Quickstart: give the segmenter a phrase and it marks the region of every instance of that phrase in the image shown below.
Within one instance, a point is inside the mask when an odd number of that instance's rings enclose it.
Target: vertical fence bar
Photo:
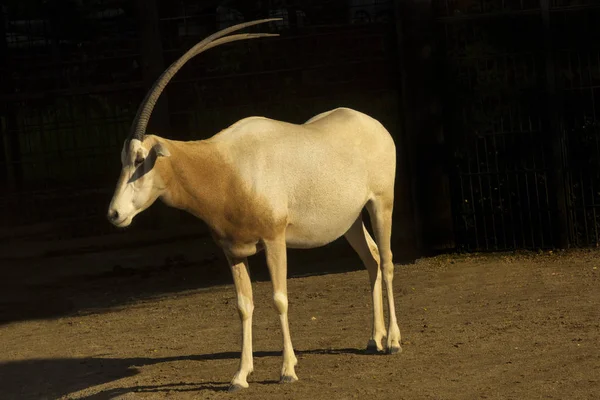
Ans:
[[[475,161],[477,165],[476,169],[474,174],[470,171],[472,175],[476,175],[479,190],[478,199],[479,206],[482,212],[480,213],[483,227],[485,250],[490,250],[489,237],[485,207],[484,191],[483,186],[483,181],[481,165],[479,153],[480,153],[479,138],[475,138]]]
[[[449,194],[446,161],[443,155],[446,150],[445,134],[442,128],[439,100],[439,89],[434,40],[437,27],[433,25],[431,1],[395,1],[395,6],[397,23],[402,22],[399,40],[402,56],[399,62],[402,67],[402,86],[401,91],[403,139],[407,144],[397,143],[398,150],[408,154],[410,176],[409,180],[413,194],[412,200],[413,216],[417,232],[418,248],[430,250],[434,252],[455,247],[454,232]],[[426,160],[412,154],[431,153],[431,158]],[[400,174],[407,174],[399,167],[397,180],[404,179]],[[441,154],[437,158],[434,154]]]
[[[488,187],[490,210],[491,218],[493,235],[494,245],[494,250],[498,250],[499,246],[498,241],[499,232],[497,230],[495,215],[496,214],[493,200],[492,177],[497,178],[497,164],[494,170],[490,170],[490,162],[488,154],[487,136],[483,136],[485,156],[486,172]],[[492,134],[492,138],[494,138],[495,130]],[[496,150],[494,147],[494,153]]]
[[[2,131],[6,165],[7,185],[8,190],[12,192],[16,191],[23,186],[23,175],[16,116],[17,105],[13,102],[6,102],[0,109],[4,112],[6,116]],[[0,93],[5,94],[13,93],[14,85],[11,72],[12,66],[9,57],[9,52],[7,40],[8,23],[7,6],[0,3],[0,70],[7,79],[2,79],[4,84],[0,87]]]
[[[550,13],[550,0],[540,0],[540,4],[544,28],[544,46],[545,54],[547,101],[547,108],[549,117],[547,121],[547,125],[551,136],[551,150],[552,161],[549,170],[549,176],[552,183],[551,186],[554,190],[553,203],[556,213],[556,221],[554,225],[555,236],[553,235],[556,241],[555,245],[561,248],[569,246],[568,239],[567,198],[566,199],[564,165],[562,146],[565,144],[562,138],[562,114],[558,106],[556,89],[555,66],[555,59],[554,55]]]
[[[395,195],[396,203],[403,197],[404,213],[399,207],[395,205],[394,218],[394,226],[404,226],[409,229],[402,229],[401,234],[394,238],[394,247],[399,251],[413,250],[411,257],[418,256],[422,248],[421,222],[416,194],[414,144],[411,135],[410,112],[409,108],[410,103],[408,89],[409,83],[407,77],[406,55],[405,24],[403,17],[405,4],[399,0],[393,1],[396,41],[396,70],[399,75],[398,84],[398,92],[400,109],[396,141],[397,157],[397,171],[405,170],[403,174],[397,178],[398,181],[395,186]],[[404,192],[408,189],[408,193]]]
[[[588,83],[591,100],[592,112],[592,116],[594,127],[592,133],[595,138],[596,145],[597,147],[597,138],[598,136],[596,130],[597,119],[596,110],[596,102],[594,90],[594,81],[592,73],[591,51],[587,51],[587,57]],[[592,243],[589,239],[587,245],[598,244],[599,239],[598,222],[596,209],[598,206],[595,200],[596,196],[595,197],[594,179],[593,174],[588,175],[589,180],[590,203],[593,225],[594,239]],[[596,157],[598,157],[598,153],[596,153]]]
[[[545,236],[544,230],[543,221],[542,211],[543,207],[540,201],[540,192],[539,188],[540,176],[543,176],[543,173],[538,175],[538,164],[536,161],[536,150],[532,154],[532,158],[533,174],[535,185],[534,187],[535,191],[535,198],[536,196],[535,204],[537,207],[538,229],[540,240],[541,247],[544,248],[545,246],[544,236]],[[534,129],[532,125],[531,118],[529,118],[529,125],[530,135],[532,139],[532,143],[534,137],[533,133]],[[543,148],[542,153],[543,155]],[[538,128],[539,131],[539,125]]]
[[[511,172],[509,169],[508,162],[504,167],[506,182],[506,192],[508,204],[508,210],[510,217],[511,224],[512,244],[512,248],[517,248],[516,229],[515,213],[513,205],[513,199],[511,181]],[[507,136],[506,132],[504,128],[505,124],[504,122],[504,118],[502,118],[500,127],[502,135],[503,148],[505,152],[508,147],[506,141]]]

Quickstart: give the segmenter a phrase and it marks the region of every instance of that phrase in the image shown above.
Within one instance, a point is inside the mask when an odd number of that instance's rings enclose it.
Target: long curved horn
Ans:
[[[152,112],[157,101],[166,86],[173,77],[183,66],[189,60],[204,51],[219,45],[235,41],[265,37],[279,36],[279,34],[268,34],[264,33],[248,34],[238,34],[226,37],[222,37],[235,31],[254,25],[267,22],[282,20],[282,18],[269,18],[243,23],[226,28],[207,37],[193,47],[168,67],[155,82],[138,108],[136,115],[130,129],[129,140],[134,139],[143,140],[144,135]]]

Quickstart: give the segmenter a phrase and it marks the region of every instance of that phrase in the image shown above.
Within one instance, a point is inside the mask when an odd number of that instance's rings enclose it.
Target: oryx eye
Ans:
[[[136,167],[143,163],[144,159],[141,155],[138,155],[135,160],[134,163],[134,164]]]

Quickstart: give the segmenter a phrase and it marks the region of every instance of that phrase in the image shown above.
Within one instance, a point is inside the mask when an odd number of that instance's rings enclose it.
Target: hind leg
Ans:
[[[397,321],[393,292],[394,265],[392,259],[391,242],[392,222],[393,198],[381,196],[374,199],[367,203],[367,209],[370,215],[376,240],[380,255],[380,262],[387,294],[388,302],[389,321],[387,339],[387,351],[391,354],[396,353],[401,351],[400,343],[401,337],[400,330]]]
[[[383,352],[382,340],[385,335],[385,328],[383,310],[382,290],[381,271],[379,267],[379,252],[375,243],[364,226],[361,216],[359,216],[350,229],[346,232],[345,237],[353,248],[358,254],[366,268],[369,274],[372,295],[373,307],[373,316],[372,333],[369,341],[367,345],[367,352]]]
[[[296,382],[298,378],[295,372],[295,367],[298,362],[294,352],[290,333],[288,317],[287,269],[287,251],[284,233],[281,236],[273,240],[264,242],[267,261],[267,266],[272,280],[274,305],[279,315],[283,340],[283,363],[280,376],[280,382],[285,383]]]

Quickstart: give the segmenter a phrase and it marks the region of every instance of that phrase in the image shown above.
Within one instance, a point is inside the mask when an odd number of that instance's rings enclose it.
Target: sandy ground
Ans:
[[[12,281],[12,290],[4,291],[2,301],[15,307],[4,309],[0,333],[0,399],[228,399],[600,399],[600,251],[581,250],[556,253],[437,256],[397,267],[394,282],[398,317],[402,334],[403,353],[392,355],[365,355],[364,350],[371,330],[371,306],[367,274],[355,255],[340,256],[336,262],[328,261],[325,271],[337,266],[351,271],[289,279],[291,333],[299,361],[296,371],[300,380],[291,384],[278,384],[281,361],[281,339],[279,322],[271,302],[271,286],[260,266],[253,269],[255,302],[254,329],[255,372],[249,377],[250,388],[231,395],[226,390],[238,364],[241,330],[235,306],[235,294],[231,285],[209,285],[203,278],[215,268],[225,269],[220,260],[205,260],[204,265],[169,259],[165,265],[136,269],[116,267],[95,275],[65,277],[51,284],[37,282],[21,287]],[[10,299],[20,293],[19,301]]]

